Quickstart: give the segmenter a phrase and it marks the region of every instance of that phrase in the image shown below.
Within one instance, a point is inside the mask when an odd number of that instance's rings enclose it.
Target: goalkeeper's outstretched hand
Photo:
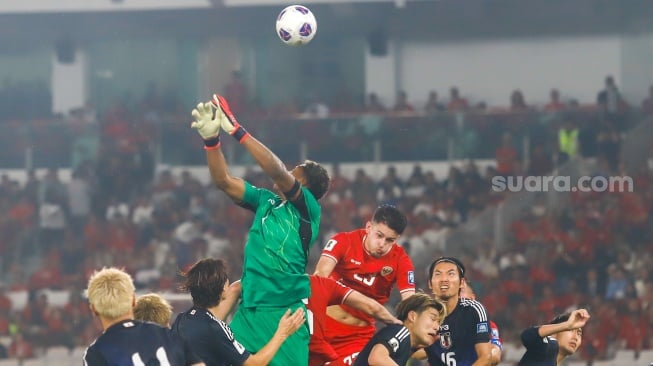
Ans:
[[[216,114],[220,113],[222,115],[220,119],[222,129],[228,133],[241,143],[251,135],[239,124],[239,123],[231,111],[228,103],[225,98],[218,94],[214,94],[212,101],[213,105],[217,108]]]
[[[206,147],[217,147],[219,144],[219,133],[221,120],[225,119],[223,114],[220,110],[216,111],[214,119],[214,106],[211,102],[199,103],[196,108],[192,110],[191,114],[194,119],[190,127],[196,129],[205,142]]]

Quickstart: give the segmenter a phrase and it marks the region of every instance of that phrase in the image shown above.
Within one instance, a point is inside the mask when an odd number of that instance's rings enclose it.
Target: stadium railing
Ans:
[[[529,155],[527,142],[536,139],[549,145],[559,125],[560,115],[541,112],[514,113],[504,112],[469,112],[465,113],[440,113],[432,115],[376,115],[366,114],[318,119],[301,117],[281,119],[265,118],[241,118],[244,125],[286,162],[298,161],[308,158],[323,162],[357,162],[440,161],[459,159],[492,159],[504,133],[511,133],[515,145],[523,156]],[[0,136],[0,169],[65,168],[73,166],[81,159],[95,156],[98,145],[126,143],[107,132],[107,125],[72,123],[64,119],[53,120],[3,121],[4,131]],[[157,163],[173,166],[204,165],[204,154],[197,154],[199,142],[195,132],[190,129],[185,119],[168,115],[155,124],[142,121],[141,117],[132,119],[125,134],[144,134],[153,139],[151,143]],[[229,145],[226,157],[234,164],[251,164],[246,153]],[[565,116],[595,117],[597,112],[593,110],[565,111]]]

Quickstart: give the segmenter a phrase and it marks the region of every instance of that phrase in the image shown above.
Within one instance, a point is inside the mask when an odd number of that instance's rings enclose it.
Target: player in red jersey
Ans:
[[[407,225],[407,218],[396,207],[389,205],[382,205],[375,210],[372,220],[367,222],[365,228],[336,234],[327,242],[317,264],[315,274],[322,277],[330,277],[383,304],[388,301],[392,289],[396,283],[402,300],[415,294],[414,268],[412,261],[402,247],[395,243]],[[331,365],[351,365],[358,354],[377,331],[372,317],[346,305],[330,306],[327,310],[325,337],[339,356]]]
[[[336,352],[325,338],[326,311],[328,306],[344,304],[344,305],[358,310],[387,324],[402,324],[402,322],[390,313],[383,305],[353,289],[349,288],[330,278],[328,278],[310,275],[311,291],[311,295],[308,300],[307,308],[309,312],[307,316],[309,323],[311,333],[311,337],[309,347],[309,366],[319,366],[323,365],[327,362],[335,360],[338,356]]]
[[[310,275],[311,295],[308,300],[307,309],[307,320],[311,334],[309,348],[309,366],[321,366],[338,358],[337,354],[324,337],[326,317],[326,310],[328,306],[343,304],[358,310],[374,318],[387,324],[404,324],[395,317],[382,305],[376,301],[330,278]],[[216,314],[221,320],[225,320],[234,309],[240,297],[240,281],[236,281],[227,289],[227,293],[221,301]]]

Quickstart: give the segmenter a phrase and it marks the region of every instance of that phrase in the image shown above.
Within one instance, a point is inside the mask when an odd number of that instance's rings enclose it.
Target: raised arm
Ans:
[[[230,175],[226,161],[221,149],[219,136],[220,128],[220,123],[224,116],[221,112],[214,114],[214,108],[212,103],[209,102],[205,103],[199,103],[191,113],[194,119],[191,127],[197,130],[204,141],[208,166],[212,179],[217,188],[225,192],[233,201],[238,202],[242,200],[244,194],[245,188],[243,180]]]
[[[538,335],[543,338],[544,337],[564,331],[571,330],[583,327],[589,319],[590,315],[586,309],[579,309],[573,311],[570,315],[568,320],[562,323],[554,324],[549,324],[543,325],[538,328]]]
[[[282,192],[287,192],[291,191],[295,182],[295,178],[280,159],[262,143],[247,132],[236,119],[231,110],[225,98],[219,95],[214,95],[212,102],[217,109],[215,118],[220,120],[220,124],[223,129],[232,136],[242,145],[243,145],[268,177],[273,181]],[[293,197],[286,197],[289,199],[295,198]]]

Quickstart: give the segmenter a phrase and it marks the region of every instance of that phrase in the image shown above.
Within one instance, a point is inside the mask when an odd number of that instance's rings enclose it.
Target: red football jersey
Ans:
[[[403,248],[396,243],[385,256],[376,258],[368,254],[363,246],[363,240],[366,234],[365,229],[359,229],[354,231],[339,233],[333,236],[326,244],[321,255],[331,258],[336,261],[336,265],[331,274],[332,278],[355,290],[384,304],[388,301],[392,288],[396,282],[399,292],[415,290],[414,269],[412,261]],[[357,318],[367,321],[373,325],[374,319],[361,312],[343,305],[343,308]]]
[[[310,312],[307,316],[310,326],[311,335],[309,347],[309,366],[316,365],[322,365],[326,362],[336,359],[338,355],[329,343],[325,340],[324,331],[326,316],[326,310],[328,306],[342,304],[353,290],[339,283],[332,279],[310,275],[311,291],[311,295],[308,301],[307,308]]]

